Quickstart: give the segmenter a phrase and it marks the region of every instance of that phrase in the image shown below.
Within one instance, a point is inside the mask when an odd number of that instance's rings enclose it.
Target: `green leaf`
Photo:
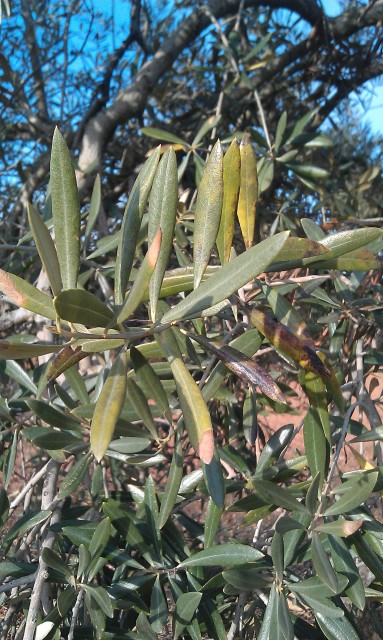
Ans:
[[[240,150],[241,165],[240,168],[240,187],[237,211],[237,215],[245,245],[247,250],[253,245],[255,229],[256,211],[256,207],[258,196],[258,183],[257,166],[253,148],[247,136],[241,141]]]
[[[286,640],[281,634],[281,629],[278,618],[278,593],[274,584],[271,589],[269,598],[263,618],[260,631],[257,640]],[[288,640],[292,640],[289,637]]]
[[[7,495],[7,494],[4,488],[0,488],[0,524],[4,524],[8,517],[9,507],[9,501]]]
[[[158,525],[159,529],[162,529],[169,517],[176,501],[182,478],[183,466],[182,429],[178,429],[176,433],[174,450],[164,493],[161,502]]]
[[[18,432],[19,431],[15,430],[12,438],[12,442],[5,454],[3,465],[3,474],[4,488],[7,489],[10,481],[13,475],[14,466],[16,458],[18,441]]]
[[[37,249],[42,263],[47,275],[54,297],[60,292],[62,286],[61,281],[60,269],[56,249],[50,233],[48,229],[36,208],[31,204],[27,202],[27,210],[29,222]]]
[[[327,639],[328,640],[360,640],[360,639],[354,628],[346,617],[334,619],[317,612],[315,615],[319,626]]]
[[[345,271],[366,271],[374,269],[379,269],[381,266],[381,262],[378,256],[368,249],[363,247],[362,247],[344,255],[332,259],[324,260],[319,267],[326,270],[331,269]]]
[[[317,510],[319,502],[320,489],[322,485],[322,479],[321,474],[319,470],[313,479],[311,484],[307,492],[306,497],[305,503],[308,510],[313,517]]]
[[[360,248],[382,237],[383,233],[382,229],[371,227],[368,228],[349,230],[328,235],[320,242],[323,246],[331,251],[331,253],[324,256],[324,260],[335,258],[339,256],[347,254]]]
[[[284,564],[284,559],[283,536],[277,531],[275,531],[272,539],[271,548],[271,556],[277,577],[280,582],[282,582],[285,565]]]
[[[277,126],[275,135],[274,148],[275,153],[277,153],[281,144],[284,133],[285,133],[287,121],[287,113],[285,110],[280,117]]]
[[[222,148],[219,140],[214,146],[207,161],[199,187],[198,192],[194,220],[194,237],[193,252],[194,274],[194,288],[197,288],[201,282],[204,273],[209,261],[211,253],[215,243],[220,222],[222,208],[223,194],[223,157]]]
[[[136,375],[139,384],[148,398],[152,398],[155,402],[157,406],[171,423],[172,418],[167,395],[159,377],[143,354],[139,350],[132,346],[130,350],[130,355]]]
[[[67,564],[61,557],[58,553],[51,549],[47,547],[42,549],[41,556],[44,563],[50,567],[63,574],[68,580],[68,581],[73,579],[73,576]]]
[[[149,291],[150,297],[150,307],[152,320],[156,319],[156,307],[163,278],[170,255],[173,244],[173,235],[177,210],[178,194],[178,185],[176,157],[173,150],[169,149],[164,155],[159,164],[156,174],[154,178],[149,200],[149,215],[148,238],[148,245],[151,245],[159,229],[161,229],[162,235],[161,252],[151,279]]]
[[[364,586],[353,558],[348,548],[346,543],[343,539],[329,535],[328,538],[334,567],[337,572],[339,583],[341,580],[341,574],[345,575],[349,581],[345,588],[345,592],[353,604],[361,610],[364,609],[366,600]]]
[[[234,235],[235,213],[237,209],[240,183],[240,154],[238,142],[234,139],[226,153],[223,160],[223,193],[222,210],[219,228],[216,241],[221,264],[229,262],[231,249]]]
[[[303,430],[305,449],[306,454],[312,475],[316,476],[319,472],[320,476],[320,483],[322,483],[326,474],[328,468],[329,458],[329,449],[318,412],[316,408],[310,406],[304,420],[304,425]]]
[[[174,640],[178,638],[187,624],[191,621],[200,603],[203,594],[199,592],[189,592],[181,594],[177,599],[174,615],[175,622],[174,629]]]
[[[148,159],[139,173],[131,191],[128,201],[125,208],[117,251],[115,270],[115,300],[116,304],[122,304],[127,288],[134,258],[142,218],[157,169],[160,156],[160,147]]]
[[[217,533],[223,512],[223,508],[216,505],[214,501],[210,498],[206,509],[205,518],[204,546],[205,550],[206,549],[214,545],[216,533]]]
[[[264,554],[253,547],[241,544],[233,544],[227,543],[213,546],[196,553],[179,564],[178,568],[197,566],[238,566],[259,560],[264,558]]]
[[[161,558],[161,535],[159,527],[159,515],[158,502],[153,478],[150,474],[146,480],[145,486],[144,505],[148,526],[150,527],[151,541],[156,551],[159,561]]]
[[[272,464],[278,460],[281,454],[291,441],[293,435],[294,427],[291,423],[280,428],[269,438],[263,449],[259,458],[256,470],[256,476],[261,476],[266,469],[270,468]]]
[[[6,545],[11,542],[17,537],[22,535],[37,525],[40,524],[49,518],[52,512],[49,510],[44,510],[37,512],[30,512],[21,517],[11,528],[7,533],[4,539],[4,544]]]
[[[101,587],[96,587],[88,585],[83,584],[82,586],[87,594],[91,595],[94,600],[99,606],[104,614],[108,617],[113,618],[113,608],[111,599],[105,589]]]
[[[329,176],[329,171],[317,166],[301,163],[295,163],[291,162],[284,165],[291,170],[299,176],[315,180],[323,180]]]
[[[338,590],[338,584],[337,575],[332,566],[319,538],[319,535],[314,532],[312,536],[311,553],[312,551],[312,560],[315,570],[322,581],[336,594]]]
[[[156,633],[160,634],[163,630],[163,626],[167,623],[168,611],[167,602],[162,589],[159,576],[157,576],[154,584],[152,588],[151,596],[150,609],[150,622],[151,626]]]
[[[0,366],[0,371],[5,373],[8,376],[14,380],[20,385],[32,393],[36,395],[37,393],[37,388],[25,370],[16,362],[11,360],[7,360],[4,364],[4,366]]]
[[[141,452],[149,446],[151,442],[150,438],[138,437],[124,437],[112,440],[109,446],[109,450],[118,451],[122,453],[129,454]]]
[[[159,437],[158,436],[156,425],[153,418],[147,399],[141,389],[131,377],[128,377],[127,382],[127,394],[136,413],[146,426],[154,440],[158,441]]]
[[[76,590],[75,588],[70,586],[66,588],[60,592],[57,598],[57,608],[60,616],[64,617],[74,605],[77,597]]]
[[[82,444],[82,438],[69,432],[65,432],[42,428],[34,428],[33,427],[24,429],[22,433],[25,438],[33,442],[37,446],[49,451],[62,450],[67,450],[67,448],[75,445]]]
[[[223,571],[223,576],[227,583],[228,583],[240,591],[251,591],[255,589],[264,589],[271,586],[273,578],[262,573],[261,573],[265,568],[260,562],[260,566],[250,565]]]
[[[143,127],[141,130],[144,135],[151,137],[155,139],[175,144],[179,144],[187,148],[190,146],[187,143],[177,136],[171,133],[157,128],[151,127]]]
[[[225,487],[222,468],[216,448],[214,446],[212,459],[209,463],[205,463],[201,458],[205,482],[210,496],[218,508],[223,508],[225,501]],[[200,447],[200,452],[203,445],[205,445],[204,439],[202,439]],[[207,451],[210,451],[210,443],[208,443]]]
[[[162,241],[162,234],[161,229],[158,229],[137,274],[133,285],[120,310],[116,315],[116,322],[121,323],[128,319],[134,312],[140,303],[142,298],[142,293],[147,288],[160,256]],[[113,321],[110,321],[109,326],[113,325]]]
[[[331,506],[324,512],[324,516],[343,514],[363,504],[372,493],[378,478],[378,472],[374,472],[372,473],[364,473],[362,477],[352,484],[352,486]]]
[[[85,602],[86,608],[89,614],[90,620],[94,630],[95,640],[103,640],[104,636],[105,624],[105,616],[97,600],[93,599],[91,595],[91,588],[87,587],[85,597]]]
[[[213,430],[209,410],[204,400],[200,389],[174,346],[174,335],[170,330],[163,333],[158,339],[163,348],[170,365],[176,384],[178,396],[185,424],[191,444],[201,459],[205,464],[209,464],[213,458],[214,450],[214,441]]]
[[[0,359],[9,360],[17,359],[34,358],[42,355],[46,355],[51,353],[58,352],[63,349],[63,345],[45,344],[40,343],[36,344],[14,344],[11,342],[4,340],[0,340]]]
[[[57,255],[60,268],[62,284],[64,289],[72,289],[76,288],[80,259],[80,206],[75,175],[68,149],[64,139],[56,126],[53,138],[50,171],[50,176],[53,220]]]
[[[325,233],[319,225],[313,220],[309,218],[302,218],[300,222],[303,229],[306,235],[309,239],[314,241],[321,242],[322,239],[326,237]]]
[[[291,511],[298,511],[304,513],[308,512],[307,511],[306,507],[295,499],[287,490],[269,481],[256,478],[253,478],[252,483],[257,493],[265,502],[276,505]]]
[[[54,306],[57,314],[60,318],[69,322],[82,324],[89,327],[106,327],[113,317],[113,312],[96,296],[90,292],[80,289],[73,289],[68,288],[60,293],[54,298]]]
[[[28,398],[27,403],[30,409],[41,419],[48,424],[57,428],[77,431],[81,431],[81,424],[79,420],[68,414],[63,412],[41,400],[29,399]]]
[[[161,318],[161,323],[173,322],[188,317],[198,317],[204,310],[224,300],[262,272],[279,253],[288,237],[289,232],[283,232],[265,240],[253,247],[224,266],[210,278],[172,309]]]
[[[8,273],[0,269],[0,290],[4,295],[8,297],[18,306],[43,316],[51,320],[55,320],[56,314],[52,300],[49,295],[43,292],[38,289],[14,274]]]
[[[127,362],[126,353],[122,353],[117,356],[108,375],[95,406],[90,435],[90,445],[97,461],[100,462],[106,451],[112,438],[116,423],[119,417],[125,400],[127,381]]]

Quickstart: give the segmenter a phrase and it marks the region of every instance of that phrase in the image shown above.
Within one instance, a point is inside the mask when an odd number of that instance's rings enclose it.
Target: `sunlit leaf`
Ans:
[[[223,264],[229,261],[234,234],[235,214],[236,213],[239,194],[240,178],[240,153],[238,143],[236,139],[234,139],[226,153],[223,160],[223,193],[222,210],[219,228],[216,241],[221,264]]]
[[[153,242],[159,228],[161,229],[162,235],[161,251],[153,274],[150,283],[150,302],[151,316],[154,321],[156,314],[155,312],[163,278],[172,248],[174,227],[176,218],[178,195],[178,189],[177,166],[175,154],[173,150],[169,149],[162,158],[159,164],[154,178],[149,200],[149,214],[148,241],[149,247]]]
[[[255,226],[256,207],[258,195],[258,180],[256,160],[252,146],[248,138],[246,137],[241,141],[240,150],[240,156],[241,160],[240,171],[240,187],[237,211],[237,214],[243,238],[247,249],[253,245]]]
[[[265,240],[225,265],[206,281],[162,317],[161,323],[172,322],[187,317],[198,317],[206,309],[224,300],[229,296],[265,270],[268,265],[278,254],[288,238],[289,232],[284,232]]]
[[[116,423],[120,415],[125,399],[127,380],[127,362],[126,353],[122,353],[117,356],[108,375],[96,404],[91,427],[90,440],[91,449],[97,461],[101,460],[112,438]]]
[[[64,289],[72,289],[76,288],[80,259],[80,212],[79,199],[75,175],[70,155],[65,140],[56,126],[53,138],[50,171],[51,187],[52,209],[57,255],[60,268],[62,284]]]
[[[4,271],[0,269],[0,291],[14,302],[18,306],[26,309],[47,318],[55,321],[56,315],[52,300],[49,295],[43,292],[16,275]]]
[[[216,240],[221,217],[223,194],[223,153],[219,140],[214,146],[207,161],[198,190],[195,213],[193,253],[194,275],[194,287],[197,288],[201,282],[203,274],[208,264],[210,256]]]
[[[157,168],[160,156],[160,150],[158,149],[146,162],[135,181],[125,208],[117,251],[115,271],[115,301],[117,305],[123,303],[129,280],[137,243],[138,236],[140,229],[142,216],[144,212],[149,194]]]
[[[48,229],[36,208],[28,202],[27,207],[28,218],[38,252],[52,289],[53,294],[56,295],[60,292],[62,286],[61,281],[60,269],[56,249],[50,233]]]

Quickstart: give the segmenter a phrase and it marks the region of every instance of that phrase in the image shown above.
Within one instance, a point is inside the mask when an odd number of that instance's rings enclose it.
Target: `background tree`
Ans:
[[[259,150],[272,159],[276,154],[274,136],[279,118],[285,110],[288,115],[287,127],[292,129],[297,120],[313,109],[317,110],[310,122],[309,131],[316,131],[350,94],[358,93],[365,84],[382,76],[382,2],[346,2],[339,17],[328,18],[320,2],[293,0],[264,2],[250,1],[215,1],[207,5],[197,2],[143,4],[138,0],[125,4],[126,14],[117,18],[107,7],[100,12],[97,3],[69,2],[29,2],[13,1],[11,17],[4,16],[2,24],[1,81],[1,208],[7,236],[16,232],[13,223],[23,224],[20,218],[26,202],[47,185],[49,152],[54,125],[59,124],[78,161],[78,179],[81,193],[89,195],[96,171],[101,173],[107,211],[127,189],[150,144],[141,134],[142,125],[165,128],[190,143],[201,125],[210,116],[219,115],[220,120],[212,133],[216,136],[253,129],[254,143],[260,143],[255,131],[266,138]],[[275,169],[272,192],[276,194],[288,171],[274,162]],[[312,165],[312,152],[306,148],[303,153]],[[354,171],[360,177],[359,163],[353,162]],[[270,192],[267,204],[273,204]]]

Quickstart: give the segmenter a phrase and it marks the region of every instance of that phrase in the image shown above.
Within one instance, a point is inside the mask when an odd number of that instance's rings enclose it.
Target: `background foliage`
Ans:
[[[372,400],[381,361],[382,291],[380,273],[381,142],[359,127],[351,108],[342,118],[347,95],[381,73],[381,2],[346,3],[340,17],[328,19],[319,3],[290,1],[259,5],[255,2],[174,3],[173,9],[132,2],[129,26],[85,3],[16,2],[3,6],[1,84],[3,268],[0,272],[1,314],[1,461],[4,485],[0,493],[2,638],[259,638],[352,640],[383,633],[373,604],[381,601],[383,586],[382,524],[380,514],[382,426],[379,401]],[[297,428],[287,422],[272,434],[261,429],[259,416],[293,412],[295,389],[308,397],[308,409]],[[354,471],[344,470],[346,456],[355,457]],[[304,450],[295,451],[302,432]]]

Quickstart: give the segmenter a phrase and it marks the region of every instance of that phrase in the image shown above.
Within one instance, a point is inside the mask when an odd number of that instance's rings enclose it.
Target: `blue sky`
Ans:
[[[365,108],[365,110],[360,102],[359,110],[362,122],[370,122],[372,131],[375,133],[383,134],[383,80],[379,80],[379,84],[375,85],[371,84],[363,91],[361,97]],[[337,0],[321,0],[326,13],[330,17],[336,17],[342,11],[341,3]],[[356,97],[355,94],[351,94],[351,97]]]

